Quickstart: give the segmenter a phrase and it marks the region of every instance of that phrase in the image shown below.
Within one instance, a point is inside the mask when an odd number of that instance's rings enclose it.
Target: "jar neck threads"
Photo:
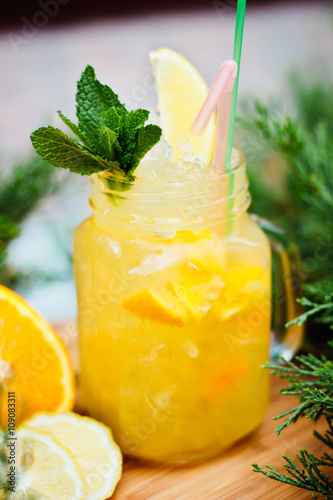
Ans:
[[[106,172],[91,175],[92,194],[90,198],[90,207],[94,214],[99,218],[118,224],[145,229],[159,229],[163,231],[172,229],[191,229],[209,224],[216,224],[235,219],[246,211],[250,204],[250,196],[248,192],[248,182],[245,163],[242,159],[233,169],[228,172],[221,174],[212,173],[210,177],[198,180],[165,182],[148,181],[150,182],[136,181],[132,184],[117,178]],[[228,187],[232,181],[233,189],[232,193],[228,195]]]

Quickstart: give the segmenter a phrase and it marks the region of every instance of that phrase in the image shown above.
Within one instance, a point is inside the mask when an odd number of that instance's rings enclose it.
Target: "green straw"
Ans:
[[[233,58],[236,63],[237,63],[238,69],[232,94],[230,111],[229,126],[226,152],[225,167],[226,172],[231,169],[231,160],[233,141],[235,122],[237,101],[238,87],[240,68],[242,46],[244,25],[246,5],[246,0],[238,0],[237,7],[235,30]],[[230,197],[228,204],[228,211],[233,210],[234,200],[231,196],[234,189],[234,172],[232,172],[228,181],[228,197]],[[233,219],[232,217],[228,220],[227,229],[227,234],[230,235],[233,228]]]
[[[238,70],[233,90],[230,110],[229,127],[227,144],[225,166],[226,171],[230,170],[231,166],[231,159],[235,122],[237,101],[238,87],[240,68],[242,46],[244,25],[245,14],[246,6],[246,0],[238,0],[237,7],[235,30],[234,47],[233,55],[233,59],[237,64]],[[234,186],[230,186],[231,188]]]

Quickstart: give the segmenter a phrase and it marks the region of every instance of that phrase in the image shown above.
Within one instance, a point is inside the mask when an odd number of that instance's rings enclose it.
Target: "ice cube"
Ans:
[[[145,125],[150,124],[152,124],[160,126],[160,123],[161,119],[160,114],[158,110],[153,110],[149,112],[149,116],[147,121],[146,121]]]
[[[187,339],[182,345],[183,348],[186,353],[189,357],[194,358],[198,356],[199,352],[199,350],[197,346],[189,339]]]
[[[141,181],[174,182],[191,180],[198,181],[208,179],[216,173],[212,170],[210,165],[206,165],[198,158],[194,157],[192,149],[191,141],[187,136],[182,136],[178,141],[176,147],[176,154],[163,135],[159,142],[149,151],[146,154],[139,164],[135,172],[136,178]],[[233,152],[233,158],[236,162],[238,153]]]
[[[129,270],[127,274],[135,274],[139,275],[144,276],[160,271],[168,267],[174,263],[179,262],[185,259],[185,257],[179,249],[180,248],[172,247],[170,248],[163,248],[156,252],[150,254],[141,261],[140,265]]]
[[[176,235],[176,231],[174,230],[170,230],[168,231],[154,231],[155,235],[156,236],[163,239],[173,239]]]
[[[192,145],[191,141],[188,137],[184,136],[181,136],[178,141],[176,145],[177,149],[179,149],[185,153],[192,153],[193,156]]]
[[[142,159],[143,162],[151,160],[166,161],[170,160],[171,159],[173,155],[173,151],[171,145],[167,142],[163,136],[162,136],[160,140],[147,152],[143,160]]]

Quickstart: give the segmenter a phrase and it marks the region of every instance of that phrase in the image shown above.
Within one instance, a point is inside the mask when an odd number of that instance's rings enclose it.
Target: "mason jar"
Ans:
[[[138,179],[132,184],[105,172],[92,175],[90,205],[93,214],[76,229],[74,245],[74,260],[78,299],[81,364],[80,383],[83,402],[90,415],[109,425],[124,454],[164,461],[186,461],[216,455],[256,428],[266,415],[269,399],[269,372],[261,367],[269,360],[269,348],[290,358],[300,343],[302,333],[297,324],[288,335],[283,325],[277,327],[271,324],[272,302],[275,315],[286,320],[296,313],[296,297],[299,291],[297,249],[284,232],[267,221],[255,220],[247,213],[250,202],[245,163],[240,154],[232,169],[228,172],[179,177],[162,181]],[[272,300],[271,245],[260,224],[271,233],[274,253],[281,264],[274,287],[279,296]]]

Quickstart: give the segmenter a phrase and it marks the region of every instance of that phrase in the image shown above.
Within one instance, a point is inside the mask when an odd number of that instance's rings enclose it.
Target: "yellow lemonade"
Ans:
[[[268,372],[261,367],[268,360],[271,323],[271,303],[274,303],[272,338],[272,359],[282,353],[289,360],[302,340],[302,329],[296,324],[287,333],[283,325],[299,315],[295,299],[299,294],[301,284],[297,247],[290,237],[269,221],[257,220],[271,239],[274,263],[274,296],[271,300],[271,253],[268,239],[247,211],[250,201],[244,159],[235,151],[225,160],[221,150],[227,134],[221,134],[221,124],[228,124],[223,112],[221,95],[217,116],[206,116],[199,136],[197,120],[205,106],[211,107],[215,98],[198,72],[184,57],[169,49],[163,48],[150,54],[158,98],[158,115],[152,116],[146,109],[127,110],[113,90],[97,80],[94,69],[88,65],[82,73],[77,85],[76,102],[77,126],[58,111],[59,116],[77,138],[72,139],[54,127],[41,127],[31,134],[32,143],[38,154],[53,166],[68,169],[76,174],[89,175],[92,188],[90,203],[92,215],[77,228],[74,239],[74,264],[77,289],[81,363],[80,384],[83,401],[90,415],[109,425],[122,452],[150,459],[170,461],[185,461],[215,455],[254,429],[262,421],[268,406]]]
[[[90,203],[93,214],[76,229],[74,260],[78,294],[81,361],[81,386],[83,401],[90,414],[109,425],[124,453],[160,460],[189,460],[216,454],[255,428],[264,417],[268,404],[268,372],[261,367],[269,358],[271,276],[270,247],[265,235],[246,213],[249,202],[245,165],[238,156],[231,171],[224,174],[203,173],[193,180],[188,174],[194,169],[184,167],[182,178],[173,183],[165,180],[140,180],[139,169],[137,180],[129,190],[120,188],[108,173],[94,174],[91,178],[93,191]],[[234,189],[231,197],[225,191],[232,175]]]

